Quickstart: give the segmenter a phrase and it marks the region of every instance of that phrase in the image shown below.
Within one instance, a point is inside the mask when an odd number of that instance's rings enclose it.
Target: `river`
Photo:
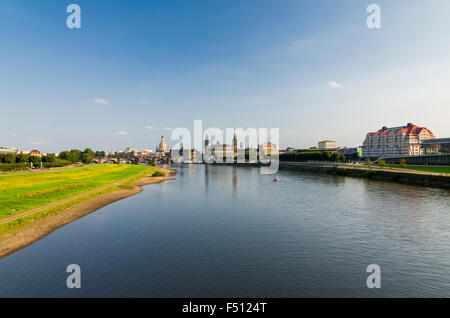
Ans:
[[[280,182],[272,182],[273,176],[260,175],[258,168],[192,165],[177,168],[176,180],[147,186],[140,194],[114,203],[63,227],[37,242],[0,260],[0,297],[407,297],[450,297],[450,191],[441,189],[293,171],[279,171]],[[77,263],[81,269],[81,289],[66,288],[66,266]],[[368,264],[378,264],[381,269],[381,289],[369,289],[366,285]]]

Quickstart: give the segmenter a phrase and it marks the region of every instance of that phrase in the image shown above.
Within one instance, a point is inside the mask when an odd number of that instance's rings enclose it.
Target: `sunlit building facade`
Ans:
[[[426,140],[434,139],[435,137],[433,133],[428,129],[424,127],[420,127],[409,122],[406,126],[395,127],[391,128],[385,127],[375,132],[369,132],[367,135],[363,145],[363,157],[379,158],[380,157],[411,156],[416,156],[424,154],[424,150],[422,147],[422,143]]]

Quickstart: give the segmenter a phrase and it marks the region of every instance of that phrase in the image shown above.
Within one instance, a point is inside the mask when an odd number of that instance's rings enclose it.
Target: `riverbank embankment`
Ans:
[[[280,161],[280,169],[288,169],[314,172],[345,176],[364,178],[386,181],[390,181],[402,183],[437,187],[450,189],[450,175],[434,172],[421,171],[396,168],[378,167],[359,165],[352,165],[336,163],[320,163],[298,162],[286,162]]]

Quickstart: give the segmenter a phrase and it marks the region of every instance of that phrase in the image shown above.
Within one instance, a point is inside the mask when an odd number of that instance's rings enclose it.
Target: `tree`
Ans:
[[[16,157],[16,163],[28,163],[29,161],[29,159],[27,155],[23,154],[18,154]]]
[[[73,156],[72,161],[73,163],[80,162],[82,158],[81,159],[82,155],[82,154],[81,150],[75,149],[73,149],[69,152],[71,152]]]
[[[331,161],[335,162],[340,161],[340,154],[337,152],[333,152],[331,155]]]
[[[93,152],[90,148],[86,148],[81,155],[81,161],[86,164],[92,163],[93,160],[95,155],[94,150]]]
[[[30,157],[29,155],[29,162],[34,164],[32,165],[35,166],[36,166],[40,164],[41,160],[42,159],[38,156],[31,155]]]
[[[68,151],[62,151],[59,155],[59,159],[63,160],[67,160],[73,163],[77,162],[74,159],[73,153]]]
[[[95,158],[104,158],[105,156],[105,151],[96,151],[95,154]]]
[[[57,159],[55,154],[48,154],[42,157],[42,162],[47,162],[52,163],[56,161]]]
[[[379,159],[378,162],[378,166],[383,167],[385,167],[387,165],[384,159]]]
[[[11,153],[9,153],[4,156],[4,163],[11,164],[16,163],[16,155]]]
[[[407,163],[405,159],[401,159],[400,162],[400,164],[401,168],[405,169],[407,167]]]
[[[372,163],[371,159],[369,158],[367,158],[365,162],[367,165],[371,165]]]

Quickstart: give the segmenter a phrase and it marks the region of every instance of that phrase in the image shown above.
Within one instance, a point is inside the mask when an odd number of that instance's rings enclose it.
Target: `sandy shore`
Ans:
[[[37,241],[43,238],[59,228],[101,208],[111,203],[134,195],[141,192],[143,186],[163,182],[167,180],[174,180],[170,176],[176,175],[174,170],[163,169],[166,173],[166,177],[154,177],[146,176],[133,183],[130,188],[117,190],[88,199],[77,204],[52,214],[39,219],[35,222],[24,226],[13,233],[4,235],[0,237],[0,258],[4,257]]]

